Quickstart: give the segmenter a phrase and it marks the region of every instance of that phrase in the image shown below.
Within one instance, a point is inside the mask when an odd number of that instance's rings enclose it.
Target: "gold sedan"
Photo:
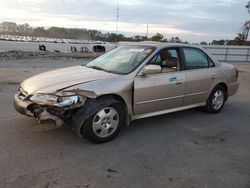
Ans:
[[[202,49],[196,46],[179,44],[168,44],[164,45],[132,45],[119,47],[99,57],[86,65],[69,67],[43,73],[32,77],[22,82],[20,88],[14,98],[14,102],[16,110],[21,113],[35,118],[39,121],[52,120],[59,126],[66,124],[70,126],[79,135],[87,137],[90,140],[97,143],[108,141],[114,138],[118,133],[123,125],[127,125],[133,120],[202,106],[210,113],[216,113],[220,111],[228,97],[236,93],[239,85],[237,80],[238,72],[236,68],[232,65],[218,62],[210,55]]]

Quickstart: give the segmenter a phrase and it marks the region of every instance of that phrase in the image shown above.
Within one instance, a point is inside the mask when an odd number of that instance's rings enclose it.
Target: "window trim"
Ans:
[[[212,59],[206,54],[208,58],[209,62],[209,68],[213,68],[216,67],[216,66]],[[210,63],[212,63],[212,67],[211,64]]]

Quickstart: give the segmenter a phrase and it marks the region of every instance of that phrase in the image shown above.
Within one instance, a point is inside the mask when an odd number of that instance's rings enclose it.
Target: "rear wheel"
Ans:
[[[206,108],[207,112],[212,113],[216,113],[220,112],[224,105],[226,98],[226,91],[224,87],[220,85],[219,85],[215,87],[212,91],[207,101]]]
[[[99,108],[96,113],[91,116],[87,121],[85,121],[83,128],[83,133],[87,138],[89,140],[96,143],[100,143],[108,141],[113,139],[119,132],[125,120],[123,107],[119,104],[112,104],[112,105],[104,107]]]

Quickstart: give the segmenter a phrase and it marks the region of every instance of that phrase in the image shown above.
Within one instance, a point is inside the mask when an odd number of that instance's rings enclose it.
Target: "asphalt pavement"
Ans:
[[[9,188],[17,187],[24,188],[42,187],[47,188],[60,187],[110,187],[140,187],[144,188],[161,187],[196,188],[209,187],[213,188],[220,187],[250,188],[250,83],[250,65],[239,65],[239,80],[241,85],[237,94],[229,98],[222,111],[218,114],[211,115],[200,109],[194,109],[133,121],[129,127],[124,128],[116,138],[110,142],[102,144],[94,144],[77,136],[73,131],[65,127],[60,128],[50,125],[39,125],[36,120],[19,114],[13,108],[13,95],[17,90],[21,80],[36,73],[57,68],[52,61],[35,66],[15,65],[4,65],[0,63],[0,134],[0,187]],[[62,65],[70,67],[71,63],[66,63]],[[73,64],[80,64],[83,62],[76,62]]]

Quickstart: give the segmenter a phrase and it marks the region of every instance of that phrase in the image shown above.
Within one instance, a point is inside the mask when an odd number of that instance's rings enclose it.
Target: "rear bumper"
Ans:
[[[228,96],[230,96],[234,95],[237,91],[239,87],[239,82],[233,82],[235,83],[230,83],[232,84],[228,85]]]

